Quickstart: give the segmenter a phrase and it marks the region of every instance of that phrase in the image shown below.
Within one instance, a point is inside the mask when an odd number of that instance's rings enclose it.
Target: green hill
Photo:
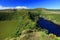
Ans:
[[[37,8],[35,9],[16,9],[10,10],[12,9],[8,10],[10,9],[6,10],[0,10],[0,40],[4,40],[5,38],[9,38],[16,37],[20,36],[23,30],[29,29],[34,30],[32,29],[37,29],[38,30],[39,29],[40,30],[37,25],[36,23],[38,19],[38,17],[44,17],[46,19],[56,23],[56,24],[60,24],[60,16],[59,18],[60,14],[59,9],[58,11],[54,10],[50,10],[42,8]],[[48,34],[47,33],[47,35],[48,35]]]

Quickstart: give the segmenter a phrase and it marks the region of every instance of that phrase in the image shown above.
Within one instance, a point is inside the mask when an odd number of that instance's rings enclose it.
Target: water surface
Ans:
[[[38,22],[37,23],[41,28],[49,30],[48,31],[48,33],[52,33],[58,36],[60,36],[60,25],[58,25],[54,23],[43,18],[39,18]]]

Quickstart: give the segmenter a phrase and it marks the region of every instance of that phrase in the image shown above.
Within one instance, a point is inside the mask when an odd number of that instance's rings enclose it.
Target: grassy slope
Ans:
[[[52,21],[57,24],[60,24],[60,10],[54,9],[56,10],[52,9],[48,9],[40,8],[36,8],[38,9],[34,9],[30,11],[35,11],[39,13],[41,17],[43,17],[48,20]]]
[[[27,28],[28,29],[28,28],[34,28],[35,25],[35,22],[32,21],[29,18],[28,14],[26,14],[27,13],[26,10],[19,10],[17,12],[18,13],[18,17],[20,17],[18,18],[19,19],[18,22],[16,20],[8,21],[6,19],[5,21],[0,21],[0,26],[1,28],[0,28],[0,40],[3,40],[4,38],[9,37],[15,34],[17,30],[16,31],[18,24],[20,23],[20,25],[19,25],[20,29],[19,32],[21,32],[23,30]],[[38,9],[32,10],[32,11],[36,11],[37,13],[42,14],[40,16],[44,17],[44,18],[52,21],[58,24],[60,24],[60,20],[59,19],[60,19],[59,15],[60,16],[60,14],[57,14],[55,13],[55,14],[50,14],[50,12],[48,12],[49,14],[46,13],[48,11],[45,12],[42,12],[45,11],[44,9],[42,11],[39,9],[39,10]],[[22,24],[24,24],[22,25]],[[16,16],[17,17],[17,16]],[[2,29],[3,29],[3,30]],[[1,30],[2,30],[2,31]]]
[[[51,10],[44,9],[43,11],[42,9],[42,12],[40,16],[44,18],[53,22],[57,24],[60,24],[60,11],[59,10],[55,11],[57,10],[53,10],[49,9]]]
[[[41,16],[44,18],[49,20],[57,24],[60,24],[60,16],[59,18],[60,14],[42,14]]]
[[[0,40],[2,40],[7,37],[9,37],[15,34],[17,30],[15,29],[17,29],[17,25],[18,25],[16,21],[14,20],[10,21],[0,21]]]
[[[2,11],[0,10],[0,40],[2,40],[7,37],[13,36],[16,32],[17,31],[17,25],[18,25],[17,21],[13,19],[16,19],[14,18],[14,11],[13,10],[11,11],[10,10],[7,10],[7,11],[3,10]],[[13,12],[12,11],[13,11]],[[2,20],[1,20],[2,19]],[[12,19],[12,20],[11,20]]]
[[[38,40],[60,40],[60,38],[59,37],[56,37],[56,39],[54,38],[55,36],[54,35],[50,35],[50,37],[52,37],[53,39],[50,39],[49,36],[47,37],[47,35],[45,35],[43,32],[42,34],[40,35],[41,30],[40,32],[36,32],[36,34],[35,33],[34,34],[32,33],[32,34],[29,33],[29,34],[26,34],[26,35],[21,35],[20,37],[22,37],[22,39],[21,40],[37,40],[38,39]],[[40,16],[57,24],[60,24],[60,17],[59,16],[60,16],[60,12],[57,11],[56,13],[55,11],[48,11],[49,10],[45,11],[45,10],[42,10],[42,12],[39,12],[39,10],[34,10],[34,11],[37,11],[38,13],[41,13],[41,15]],[[22,37],[22,36],[25,36],[25,37]],[[36,36],[36,35],[38,35]],[[40,10],[41,11],[41,10]],[[45,11],[45,12],[44,11]],[[35,35],[34,35],[35,34]],[[40,39],[39,39],[40,38]],[[45,38],[45,39],[44,39]]]
[[[25,29],[34,28],[35,22],[32,21],[29,18],[27,13],[26,10],[19,10],[15,12],[16,13],[16,15],[15,14],[13,20],[4,20],[4,21],[0,21],[0,25],[1,27],[0,27],[0,40],[3,40],[4,38],[6,38],[6,37],[11,37],[15,35],[17,36],[19,33],[21,33],[23,30],[25,30]],[[17,18],[16,20],[15,18]],[[3,30],[1,31],[1,30]],[[14,19],[15,19],[15,20]],[[18,27],[18,28],[17,28]],[[18,31],[18,32],[17,32]]]

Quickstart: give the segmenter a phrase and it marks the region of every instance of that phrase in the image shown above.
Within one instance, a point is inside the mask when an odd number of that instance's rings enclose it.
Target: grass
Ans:
[[[18,25],[16,21],[17,20],[13,20],[9,21],[0,21],[0,40],[3,40],[4,38],[12,36],[16,33],[17,29],[17,25]]]
[[[13,39],[18,40],[56,40],[60,39],[55,36],[56,35],[51,34],[49,35],[46,33],[45,32],[36,30],[36,31],[29,30],[25,30],[21,32],[23,33],[19,36],[14,38],[14,37],[8,40],[15,40]]]
[[[60,14],[43,14],[40,16],[51,21],[57,24],[60,24]]]

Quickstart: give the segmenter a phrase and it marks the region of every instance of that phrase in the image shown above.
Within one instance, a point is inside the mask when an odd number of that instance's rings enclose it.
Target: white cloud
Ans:
[[[24,9],[22,8],[27,9],[27,7],[23,6],[17,6],[14,8],[19,9]]]
[[[13,7],[9,7],[1,6],[0,4],[0,10],[3,9],[27,9],[27,7],[23,6],[19,6]]]

